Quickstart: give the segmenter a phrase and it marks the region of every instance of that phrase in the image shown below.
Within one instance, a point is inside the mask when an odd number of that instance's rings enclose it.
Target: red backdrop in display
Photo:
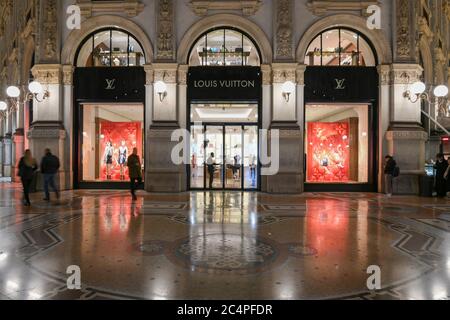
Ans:
[[[307,182],[349,182],[349,162],[350,158],[349,137],[349,122],[343,122],[325,123],[317,122],[312,122],[307,124],[307,142],[308,146],[307,161]]]
[[[100,134],[102,138],[100,141],[100,161],[101,159],[100,176],[101,179],[106,179],[106,165],[104,159],[103,159],[107,143],[111,141],[114,148],[113,164],[111,166],[111,172],[112,180],[120,180],[120,165],[118,164],[119,154],[119,148],[124,140],[128,149],[127,157],[131,154],[134,147],[138,148],[138,154],[142,161],[143,150],[142,149],[142,126],[141,122],[118,122],[100,121]],[[128,178],[128,169],[125,165],[125,177]]]

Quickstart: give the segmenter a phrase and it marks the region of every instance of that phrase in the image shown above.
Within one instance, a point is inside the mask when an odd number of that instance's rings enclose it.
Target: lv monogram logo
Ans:
[[[116,79],[105,79],[105,80],[107,84],[106,88],[104,89],[109,90],[114,90],[115,88],[115,83]]]
[[[346,79],[335,79],[336,85],[335,89],[338,90],[344,90],[346,88],[345,83]]]

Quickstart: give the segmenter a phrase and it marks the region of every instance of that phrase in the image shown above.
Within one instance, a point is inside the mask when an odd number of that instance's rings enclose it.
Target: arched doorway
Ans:
[[[307,66],[305,73],[305,191],[362,191],[371,192],[377,190],[378,107],[379,79],[377,68],[378,58],[370,41],[361,33],[350,28],[334,27],[320,32],[310,43],[305,52],[304,61]]]
[[[145,72],[143,67],[146,62],[146,55],[140,41],[130,33],[122,29],[108,27],[96,31],[88,35],[81,43],[76,52],[74,59],[76,67],[74,74],[74,164],[75,188],[126,188],[129,177],[126,162],[133,149],[137,148],[139,155],[145,155]]]
[[[189,66],[187,96],[187,121],[191,134],[191,162],[188,168],[188,187],[193,190],[210,189],[223,190],[256,190],[260,189],[259,166],[259,130],[261,126],[261,106],[262,94],[261,53],[255,41],[244,32],[236,28],[218,27],[207,31],[197,38],[191,48],[186,62]]]

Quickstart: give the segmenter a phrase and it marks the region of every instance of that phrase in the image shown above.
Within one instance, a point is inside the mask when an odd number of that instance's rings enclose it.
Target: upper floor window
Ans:
[[[371,46],[367,40],[359,33],[346,29],[339,28],[325,31],[318,35],[310,44],[305,57],[305,64],[312,66],[377,66],[376,58]]]
[[[260,57],[259,50],[253,40],[238,30],[229,28],[222,28],[209,31],[200,37],[193,47],[190,54],[189,63],[190,66],[260,66]]]
[[[116,29],[107,29],[95,32],[85,39],[78,52],[77,60],[77,67],[116,67],[139,66],[143,66],[145,63],[145,57],[143,49],[137,40],[131,35],[124,31]]]

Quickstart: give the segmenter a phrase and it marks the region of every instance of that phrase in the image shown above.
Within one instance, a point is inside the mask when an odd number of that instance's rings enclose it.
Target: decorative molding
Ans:
[[[38,65],[34,65],[31,71],[33,75],[34,79],[44,84],[60,84],[62,79],[62,70],[61,65],[57,64],[40,64]]]
[[[379,65],[377,68],[380,78],[380,85],[390,85],[391,83],[391,66],[389,65]]]
[[[41,61],[49,62],[50,61],[54,62],[58,60],[58,56],[57,33],[57,0],[46,0],[42,14],[44,15],[43,22],[43,29],[44,33],[43,42],[40,44],[43,51],[41,57]]]
[[[296,82],[297,78],[297,66],[299,66],[295,63],[276,63],[272,64],[272,69],[273,83],[283,83],[287,81],[289,81]]]
[[[396,19],[397,27],[397,34],[396,47],[397,57],[401,59],[411,59],[411,35],[409,23],[410,19],[410,0],[397,0],[396,4],[397,6],[397,21]]]
[[[392,84],[411,84],[420,80],[423,72],[423,68],[417,64],[392,64],[391,67],[390,79]]]
[[[27,135],[28,139],[55,139],[64,140],[66,137],[66,131],[58,127],[44,126],[42,127],[34,126],[29,130]]]
[[[262,5],[262,0],[190,0],[189,5],[195,14],[199,16],[206,16],[210,10],[237,10],[242,11],[243,15],[248,16],[254,15],[258,11]]]
[[[428,140],[428,135],[425,131],[413,130],[410,131],[406,130],[400,130],[396,131],[387,131],[386,134],[386,138],[388,141],[397,140],[419,140],[424,141]]]
[[[178,84],[181,85],[187,85],[187,77],[189,66],[187,65],[179,65],[178,70]]]
[[[434,35],[431,24],[432,13],[426,1],[420,0],[419,5],[418,11],[416,15],[417,26],[417,30],[419,38],[419,43],[423,37],[429,45],[433,40]]]
[[[158,22],[157,26],[158,30],[157,47],[157,60],[169,60],[171,61],[176,59],[175,49],[174,26],[174,7],[173,0],[158,0]]]
[[[173,63],[156,63],[151,66],[153,66],[154,74],[154,80],[155,82],[159,81],[163,81],[168,84],[173,84],[177,83],[178,69],[178,65]]]
[[[303,65],[298,65],[296,70],[297,84],[300,85],[305,85],[305,77],[304,77],[307,66],[302,64]]]
[[[277,0],[276,3],[276,8],[275,12],[276,16],[276,60],[294,60],[293,39],[293,19],[294,5],[293,0]]]
[[[73,66],[69,65],[65,65],[62,67],[63,77],[63,81],[64,85],[72,85],[73,83],[73,74],[75,69]]]
[[[336,1],[325,1],[309,0],[306,6],[313,14],[317,16],[321,16],[326,14],[330,11],[361,11],[363,15],[367,15],[366,11],[370,5],[380,5],[379,1],[346,1],[342,0]]]
[[[154,70],[152,65],[151,64],[148,64],[144,65],[144,70],[146,74],[146,85],[152,85],[154,82]]]
[[[95,13],[103,14],[108,13],[121,13],[125,12],[129,18],[139,16],[139,14],[144,11],[145,5],[139,1],[128,0],[120,1],[96,1],[84,0],[80,0],[76,3],[80,6],[82,16],[87,18],[92,16],[94,12]]]
[[[272,69],[270,65],[268,64],[263,64],[262,66],[261,64],[262,78],[263,85],[271,85],[272,83]]]

